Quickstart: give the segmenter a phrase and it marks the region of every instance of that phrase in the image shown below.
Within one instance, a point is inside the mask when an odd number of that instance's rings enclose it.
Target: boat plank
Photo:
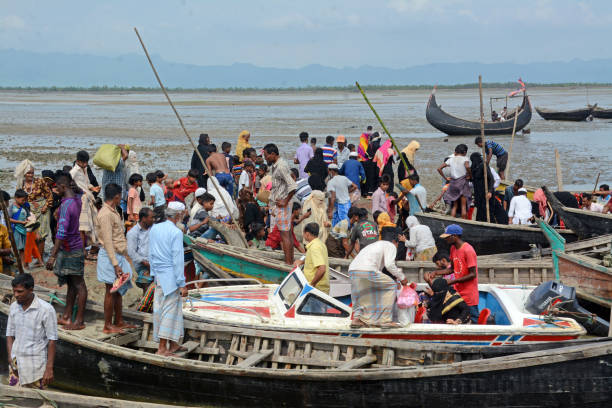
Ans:
[[[239,367],[249,367],[254,366],[258,364],[267,358],[273,353],[274,349],[267,349],[254,352],[247,357],[241,362],[240,362],[235,366]]]
[[[375,355],[370,354],[356,359],[352,359],[343,363],[338,366],[339,369],[354,369],[361,368],[365,366],[375,362],[377,359]]]

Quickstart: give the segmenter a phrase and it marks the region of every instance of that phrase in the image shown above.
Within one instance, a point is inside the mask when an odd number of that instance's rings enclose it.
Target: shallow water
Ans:
[[[92,156],[101,143],[128,143],[139,154],[142,174],[159,168],[179,175],[188,168],[192,150],[169,106],[161,93],[66,93],[0,92],[0,139],[4,143],[0,155],[0,185],[10,191],[14,186],[11,173],[18,162],[27,157],[35,163],[38,170],[58,168],[73,161],[77,150],[86,149]],[[238,134],[243,128],[252,131],[251,142],[257,149],[270,142],[277,143],[284,156],[294,155],[299,132],[306,130],[322,144],[326,135],[345,134],[350,143],[357,143],[359,135],[368,124],[380,129],[373,115],[357,91],[223,92],[177,93],[171,95],[194,141],[201,132],[207,132],[219,147],[222,141],[228,141],[234,145]],[[597,173],[601,171],[600,184],[611,180],[612,120],[598,120],[577,123],[543,121],[534,110],[529,135],[517,135],[514,142],[510,166],[510,178],[522,177],[527,185],[556,184],[554,149],[558,149],[562,160],[563,181],[565,185],[593,186]],[[412,138],[421,142],[416,163],[425,185],[437,191],[440,179],[435,170],[445,156],[451,153],[457,143],[466,143],[472,151],[476,149],[472,137],[448,137],[430,126],[425,119],[425,108],[430,91],[417,90],[369,91],[369,97],[402,149]],[[587,101],[585,88],[530,88],[532,105],[558,109],[570,109],[584,106]],[[466,119],[477,119],[479,110],[478,92],[474,90],[437,90],[437,99],[446,111]],[[589,102],[612,108],[612,88],[589,89]],[[509,90],[486,89],[484,93],[485,115],[489,116],[489,96],[504,96]],[[510,146],[510,135],[494,138],[508,150]],[[521,98],[511,99],[509,109],[521,103]],[[497,101],[493,108],[499,111],[505,102]]]

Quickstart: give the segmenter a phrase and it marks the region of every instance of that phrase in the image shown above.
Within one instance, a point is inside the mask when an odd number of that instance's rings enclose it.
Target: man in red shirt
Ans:
[[[454,272],[454,279],[449,280],[448,285],[454,285],[455,289],[461,296],[470,308],[470,316],[473,323],[477,323],[479,315],[478,304],[479,302],[477,256],[472,246],[461,239],[463,231],[459,225],[452,224],[447,226],[444,233],[440,237],[444,239],[450,246],[450,256],[452,268],[443,270],[434,271],[425,276],[425,280],[433,279],[437,276],[447,275]]]
[[[174,189],[173,187],[174,196],[180,201],[184,203],[185,199],[189,194],[194,193],[198,187],[197,180],[199,176],[199,171],[196,169],[191,169],[188,173],[187,177],[183,177],[178,181],[174,183]]]

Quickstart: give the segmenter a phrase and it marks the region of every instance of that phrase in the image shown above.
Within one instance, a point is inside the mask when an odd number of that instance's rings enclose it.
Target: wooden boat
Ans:
[[[381,405],[388,407],[420,406],[426,399],[431,406],[471,407],[481,405],[511,405],[517,407],[599,404],[605,406],[612,402],[612,339],[594,339],[497,347],[479,347],[439,344],[417,344],[411,342],[261,331],[185,321],[185,351],[181,356],[164,357],[153,354],[158,345],[151,340],[152,315],[126,311],[123,317],[142,326],[119,334],[106,335],[101,332],[103,308],[90,302],[85,316],[87,328],[81,331],[59,330],[54,371],[54,388],[88,394],[170,404],[241,406],[347,407]],[[5,280],[0,305],[0,356],[6,356],[5,333],[11,292]],[[44,290],[37,288],[37,294],[48,301]],[[61,312],[63,308],[55,302],[56,311]],[[446,388],[454,392],[437,392]]]
[[[447,113],[436,103],[435,90],[430,96],[426,110],[426,119],[432,126],[450,136],[459,136],[480,135],[480,121],[471,121],[462,119],[454,116]],[[495,135],[511,134],[514,126],[514,120],[508,120],[496,122],[485,122],[485,136]],[[532,114],[531,109],[531,105],[528,97],[525,93],[519,114],[516,120],[516,130],[517,132],[524,128],[530,122]]]
[[[594,118],[605,119],[612,119],[612,109],[607,109],[601,108],[596,106],[592,111],[592,114]]]
[[[535,109],[540,116],[545,120],[566,121],[585,121],[591,114],[593,110],[591,107],[588,107],[579,109],[563,111],[556,111],[544,108],[535,107]]]
[[[579,237],[584,238],[612,233],[612,214],[604,214],[582,209],[577,209],[563,206],[559,200],[544,186],[543,190],[546,195],[548,202],[551,206],[564,222],[567,227],[572,229]]]
[[[498,192],[502,194],[502,195],[505,193],[505,189],[510,186],[514,186],[514,181],[508,180],[501,180],[499,185],[496,190]],[[530,186],[528,186],[524,185],[523,188],[527,189],[527,198],[531,201],[533,201],[534,194],[537,189],[537,188]]]
[[[266,251],[238,248],[222,244],[208,243],[200,239],[192,240],[188,236],[184,239],[191,245],[195,259],[210,273],[215,277],[225,278],[229,276],[254,278],[264,283],[280,283],[292,269],[284,263],[284,255],[279,251]],[[499,259],[494,256],[488,257],[479,257],[479,282],[484,283],[537,285],[551,279],[551,273],[552,263],[550,259],[512,259]],[[351,259],[329,258],[331,285],[330,294],[334,297],[340,297],[350,294],[350,282],[347,272]],[[397,265],[411,282],[424,282],[424,273],[438,269],[432,262],[412,261],[398,261]]]
[[[419,213],[415,215],[420,223],[430,228],[439,248],[447,247],[446,243],[439,237],[449,224],[459,224],[463,229],[463,239],[473,246],[477,254],[484,255],[506,252],[525,251],[530,249],[530,243],[545,247],[550,244],[537,226],[515,225],[504,225],[463,219],[435,213]],[[559,230],[568,243],[577,240],[576,235],[570,230]]]

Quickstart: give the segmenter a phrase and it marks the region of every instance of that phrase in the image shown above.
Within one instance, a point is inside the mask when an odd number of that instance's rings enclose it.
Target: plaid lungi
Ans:
[[[153,334],[155,342],[159,342],[161,338],[177,342],[183,337],[184,331],[182,305],[182,300],[178,289],[165,296],[160,285],[156,285],[155,289],[153,311],[153,316],[154,330]]]
[[[437,251],[437,247],[435,245],[434,247],[428,248],[416,254],[414,258],[414,261],[432,261],[433,257]]]
[[[354,318],[358,318],[368,325],[378,325],[392,322],[392,314],[396,299],[396,284],[391,278],[384,274],[379,272],[349,271],[351,282],[351,296],[353,307]]]
[[[84,276],[84,264],[85,256],[83,247],[72,251],[68,251],[60,250],[58,253],[54,269],[54,273],[58,279],[58,285],[61,286],[67,283],[69,275],[76,276]]]
[[[278,226],[279,231],[290,231],[292,226],[291,219],[291,210],[288,204],[287,206],[283,207],[275,207],[275,213],[274,211],[275,221],[275,225]]]

